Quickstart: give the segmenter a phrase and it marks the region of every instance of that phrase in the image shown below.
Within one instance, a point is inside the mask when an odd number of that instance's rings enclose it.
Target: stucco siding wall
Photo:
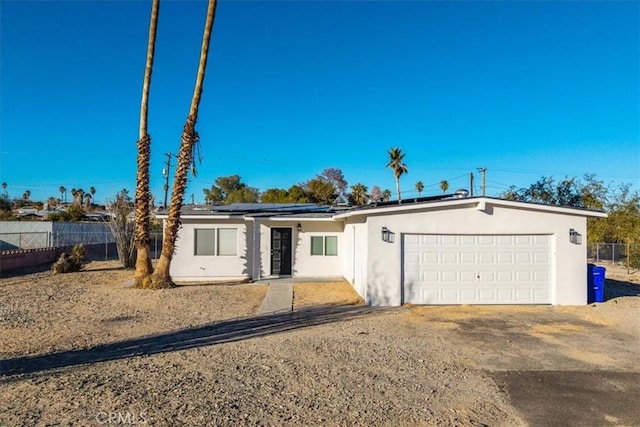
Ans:
[[[348,242],[345,246],[344,263],[344,277],[353,285],[354,289],[365,301],[367,297],[366,275],[367,269],[367,224],[362,217],[350,218],[345,226],[344,235],[345,240]]]
[[[195,280],[251,277],[252,269],[252,223],[234,219],[221,219],[213,220],[203,219],[199,220],[183,219],[176,244],[176,251],[171,266],[171,274],[174,279],[183,280]],[[195,255],[195,229],[215,229],[218,228],[237,228],[237,254],[228,256],[202,255]]]
[[[401,251],[403,234],[408,233],[437,234],[544,234],[552,236],[552,303],[562,305],[586,304],[587,293],[586,280],[586,218],[579,216],[563,215],[554,213],[494,206],[488,203],[485,210],[480,210],[474,207],[463,207],[393,215],[369,216],[367,222],[368,256],[367,263],[367,302],[373,305],[401,305],[401,288],[402,262]],[[578,246],[569,242],[569,228],[577,230],[583,237],[583,244]],[[395,241],[391,243],[383,242],[380,236],[382,226],[389,228],[395,235]]]
[[[297,233],[297,239],[294,245],[295,247],[293,262],[293,273],[294,277],[342,277],[344,269],[343,258],[348,255],[343,234],[344,223],[340,221],[325,222],[303,223],[302,232]],[[337,255],[311,255],[311,236],[337,236]]]

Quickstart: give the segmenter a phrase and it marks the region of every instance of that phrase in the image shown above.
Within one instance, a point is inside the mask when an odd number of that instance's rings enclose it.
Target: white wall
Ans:
[[[345,251],[343,259],[343,275],[353,286],[355,290],[365,301],[367,297],[367,247],[368,243],[367,230],[367,224],[362,216],[348,219],[344,232],[345,246]]]
[[[275,227],[292,228],[293,251],[292,258],[292,277],[343,277],[343,258],[346,253],[343,234],[343,221],[338,221],[279,221],[265,220],[261,226],[261,249],[262,271],[264,276],[271,275],[271,262],[270,258],[271,244],[270,230]],[[311,256],[311,236],[338,236],[338,256]],[[302,231],[298,232],[296,228],[299,222],[302,226]]]
[[[244,278],[251,277],[252,267],[252,223],[239,219],[218,219],[214,220],[206,219],[183,219],[176,244],[176,250],[171,265],[171,275],[174,279],[187,281],[191,280]],[[236,256],[198,256],[194,255],[195,243],[195,228],[237,228],[238,248]]]
[[[401,305],[402,233],[450,234],[552,234],[552,303],[562,305],[586,305],[587,294],[586,277],[586,217],[492,205],[488,202],[484,211],[471,207],[449,207],[444,209],[388,215],[370,215],[367,219],[367,233],[368,245],[366,301],[373,305],[388,305],[392,306]],[[395,243],[387,243],[382,241],[380,236],[383,225],[395,233]],[[578,246],[569,242],[569,228],[577,230],[582,235],[583,244]]]

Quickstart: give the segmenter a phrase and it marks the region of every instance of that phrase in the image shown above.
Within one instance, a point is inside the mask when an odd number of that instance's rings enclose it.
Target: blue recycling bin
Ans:
[[[588,264],[588,278],[587,282],[588,286],[588,303],[593,303],[595,302],[600,303],[604,302],[604,294],[605,282],[606,268],[601,266],[597,266],[592,264]]]

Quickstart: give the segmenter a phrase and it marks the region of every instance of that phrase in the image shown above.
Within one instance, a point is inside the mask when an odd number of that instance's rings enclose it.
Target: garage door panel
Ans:
[[[404,241],[404,301],[419,304],[471,304],[475,303],[488,304],[550,304],[551,256],[551,237],[546,235],[422,235],[418,238],[413,235],[406,235]]]

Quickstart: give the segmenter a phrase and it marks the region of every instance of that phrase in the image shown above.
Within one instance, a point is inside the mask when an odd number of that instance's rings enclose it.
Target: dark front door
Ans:
[[[271,275],[291,275],[291,260],[292,232],[292,228],[271,228]]]

